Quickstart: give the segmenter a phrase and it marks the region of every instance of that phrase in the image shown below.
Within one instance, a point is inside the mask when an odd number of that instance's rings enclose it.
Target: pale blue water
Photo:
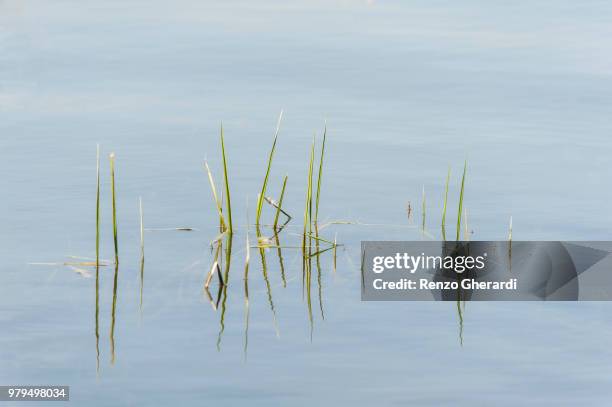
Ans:
[[[426,187],[429,232],[437,237],[447,166],[452,168],[450,213],[456,213],[457,189],[464,160],[469,160],[465,203],[473,239],[505,239],[510,215],[514,217],[514,239],[609,240],[612,221],[609,215],[612,83],[612,4],[599,1],[474,2],[426,1],[343,1],[247,2],[75,2],[1,1],[0,11],[0,188],[3,192],[0,219],[0,384],[68,384],[74,405],[165,405],[169,404],[276,405],[609,405],[612,323],[609,305],[602,303],[558,304],[467,304],[461,346],[455,303],[362,303],[359,299],[359,242],[363,239],[420,239],[420,196]],[[251,251],[248,346],[245,356],[243,277],[247,198],[251,223],[279,110],[286,112],[270,181],[270,194],[277,197],[284,174],[289,175],[285,204],[295,218],[281,237],[287,246],[299,245],[309,142],[328,120],[328,138],[320,217],[387,226],[332,225],[323,234],[344,244],[334,274],[331,253],[321,256],[322,320],[316,279],[312,284],[312,330],[302,288],[301,260],[295,250],[283,250],[287,285],[284,289],[275,250],[266,253],[275,316],[271,310],[258,252]],[[95,229],[95,143],[103,147],[103,258],[112,258],[107,154],[117,153],[120,263],[115,331],[115,364],[111,365],[110,334],[113,270],[108,266],[100,271],[100,365],[97,373],[95,333],[95,274],[86,279],[65,266],[41,266],[28,263],[72,261],[68,256],[94,257]],[[207,158],[221,183],[218,131],[221,120],[225,129],[236,231],[223,331],[219,345],[220,311],[213,311],[201,287],[213,259],[207,244],[217,234],[214,208],[202,163]],[[139,310],[139,243],[137,197],[143,198],[147,228],[190,226],[194,232],[147,232],[143,311]],[[413,220],[405,219],[408,200],[414,209]]]

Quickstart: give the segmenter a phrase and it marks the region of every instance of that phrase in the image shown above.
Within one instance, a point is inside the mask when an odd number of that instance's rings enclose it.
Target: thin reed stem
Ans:
[[[312,220],[312,178],[314,157],[315,145],[315,138],[313,137],[311,148],[311,151],[309,163],[309,168],[307,182],[307,187],[306,202],[304,216],[304,223],[303,240],[302,244],[303,248],[303,254],[304,260],[306,257],[306,250],[307,246],[306,242],[307,234],[311,236],[312,228],[311,222]]]
[[[276,230],[277,228],[279,218],[281,210],[283,204],[283,200],[286,186],[288,177],[289,176],[285,175],[280,195],[279,201],[278,203],[273,225],[273,229]]]
[[[97,157],[96,161],[97,175],[97,180],[96,203],[96,266],[100,265],[99,264],[99,258],[100,236],[100,147],[97,143]]]
[[[316,232],[319,233],[316,229],[318,222],[319,204],[322,178],[324,158],[326,139],[326,135],[327,129],[325,124],[320,157],[318,176],[317,183],[316,199],[315,210],[315,215],[314,219],[315,227]]]
[[[463,207],[464,191],[465,181],[467,166],[467,159],[464,164],[464,168],[462,177],[458,209],[457,225],[456,234],[456,240],[458,241],[460,240],[461,224],[462,213]]]
[[[144,221],[143,212],[142,197],[139,197],[139,209],[140,231],[140,241],[141,257],[141,261],[144,261]]]
[[[221,142],[222,154],[224,174],[224,179],[227,211],[228,221],[228,230],[229,234],[233,234],[232,222],[231,205],[229,185],[226,156],[224,144],[224,138],[223,127],[221,124],[221,132],[220,136]]]
[[[209,182],[217,210],[219,218],[221,231],[224,231],[226,228],[225,220],[223,214],[222,205],[223,201],[219,199],[216,188],[214,180],[209,166],[205,160],[205,167],[207,171]]]

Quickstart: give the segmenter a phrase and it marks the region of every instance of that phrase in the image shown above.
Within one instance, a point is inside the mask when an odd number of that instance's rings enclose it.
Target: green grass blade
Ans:
[[[140,228],[141,252],[141,261],[144,261],[144,219],[143,212],[142,197],[139,197],[139,208]]]
[[[212,192],[215,203],[218,213],[222,229],[225,229],[225,222],[222,211],[222,204],[218,197],[216,188],[212,174],[212,173],[206,161],[205,163],[205,168],[207,171],[209,182]]]
[[[308,184],[308,208],[309,230],[309,235],[312,235],[312,222],[313,218],[312,214],[313,210],[313,175],[314,167],[315,145],[315,136],[313,136],[313,139],[311,151],[309,171]]]
[[[319,206],[322,177],[324,158],[326,139],[326,135],[327,129],[325,124],[324,130],[323,139],[320,158],[318,175],[317,186],[316,196],[315,213],[314,221],[316,226],[318,220]]]
[[[273,144],[269,156],[268,160],[266,173],[264,179],[261,191],[258,198],[256,214],[256,224],[259,225],[263,204],[264,199],[266,191],[273,158],[277,142],[278,136],[280,130],[280,126],[282,119],[283,113],[281,110],[277,124]]]
[[[119,262],[118,255],[118,239],[116,209],[115,179],[115,154],[111,153],[109,157],[110,161],[111,177],[112,206],[113,233],[114,244],[115,256],[115,263],[117,266]]]
[[[465,181],[467,166],[467,161],[465,161],[461,184],[460,194],[459,198],[458,215],[457,219],[456,240],[458,241],[460,240],[461,222],[463,206],[464,192]]]
[[[224,174],[225,193],[226,197],[226,202],[228,222],[228,231],[230,235],[233,232],[232,223],[231,205],[229,185],[226,154],[224,144],[224,138],[223,127],[221,124],[221,128],[220,137],[221,141],[222,155]]]
[[[100,265],[99,264],[99,258],[100,236],[100,147],[98,143],[97,148],[97,161],[96,159],[97,167],[97,181],[96,202],[96,266]]]
[[[303,255],[305,256],[306,245],[306,241],[307,233],[311,232],[311,226],[312,200],[312,177],[314,157],[315,145],[315,138],[313,137],[311,148],[311,152],[310,157],[308,174],[307,183],[307,190],[304,217],[303,245]]]

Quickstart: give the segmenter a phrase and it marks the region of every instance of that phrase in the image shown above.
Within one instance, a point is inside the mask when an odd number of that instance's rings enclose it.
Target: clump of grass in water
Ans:
[[[460,194],[459,198],[458,215],[457,219],[456,240],[458,241],[460,240],[461,224],[461,220],[463,207],[464,191],[465,181],[467,166],[467,161],[465,161],[461,184]]]
[[[260,194],[258,196],[257,206],[256,213],[256,225],[260,226],[260,220],[267,187],[272,162],[276,146],[281,123],[283,114],[283,111],[281,111],[277,124],[273,143],[268,159],[267,168],[262,187]]]
[[[115,255],[115,264],[117,265],[119,264],[118,251],[118,239],[116,209],[116,204],[115,181],[115,154],[111,153],[109,157],[110,161],[111,181],[112,205],[113,232],[114,245]]]

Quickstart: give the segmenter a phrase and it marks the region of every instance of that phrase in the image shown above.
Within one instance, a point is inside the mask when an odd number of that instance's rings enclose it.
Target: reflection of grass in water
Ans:
[[[319,301],[320,309],[321,316],[323,320],[325,319],[323,306],[322,295],[322,282],[321,277],[322,271],[321,273],[320,255],[318,254],[316,255],[317,277],[318,297]],[[317,244],[317,249],[318,247],[318,242]]]
[[[217,350],[220,351],[221,341],[222,337],[225,327],[224,321],[226,310],[227,293],[227,289],[229,282],[229,276],[231,261],[232,244],[233,240],[233,236],[230,232],[227,236],[225,254],[226,252],[225,261],[225,268],[223,278],[223,283],[219,286],[222,287],[221,313],[220,318],[220,328],[217,341]]]
[[[144,263],[145,259],[144,254],[144,223],[143,212],[142,199],[143,198],[139,197],[139,201],[140,235],[140,242],[141,240],[140,248],[141,250],[140,257],[140,310],[142,313],[143,299],[144,275]]]
[[[96,349],[96,371],[99,375],[100,360],[99,337],[100,339],[99,328],[99,267],[96,267],[96,271],[95,294],[95,327]]]
[[[258,245],[259,249],[262,267],[262,275],[264,279],[266,287],[268,300],[271,312],[272,312],[274,328],[277,336],[279,336],[279,334],[276,317],[276,313],[273,300],[271,285],[268,276],[267,264],[266,259],[265,250],[266,250],[264,246]],[[258,242],[262,239],[261,231],[258,224],[256,230]]]
[[[280,232],[280,230],[274,229],[275,233],[275,241],[277,248],[277,255],[278,255],[281,274],[282,283],[284,288],[287,286],[285,272],[284,266],[282,252],[279,236]]]
[[[115,322],[116,308],[117,300],[118,278],[118,264],[115,264],[114,276],[113,289],[113,294],[111,314],[110,337],[111,364],[114,364],[116,359],[115,350],[115,342],[114,338]]]
[[[247,212],[247,223],[246,244],[246,248],[244,276],[244,286],[245,308],[245,319],[244,342],[244,347],[243,349],[244,357],[245,362],[247,358],[248,342],[249,315],[250,314],[249,305],[248,277],[250,257],[250,244],[249,240],[248,219],[248,210]]]
[[[458,298],[456,304],[458,317],[459,319],[459,338],[461,346],[463,346],[463,313],[461,303],[460,295],[458,295]]]

